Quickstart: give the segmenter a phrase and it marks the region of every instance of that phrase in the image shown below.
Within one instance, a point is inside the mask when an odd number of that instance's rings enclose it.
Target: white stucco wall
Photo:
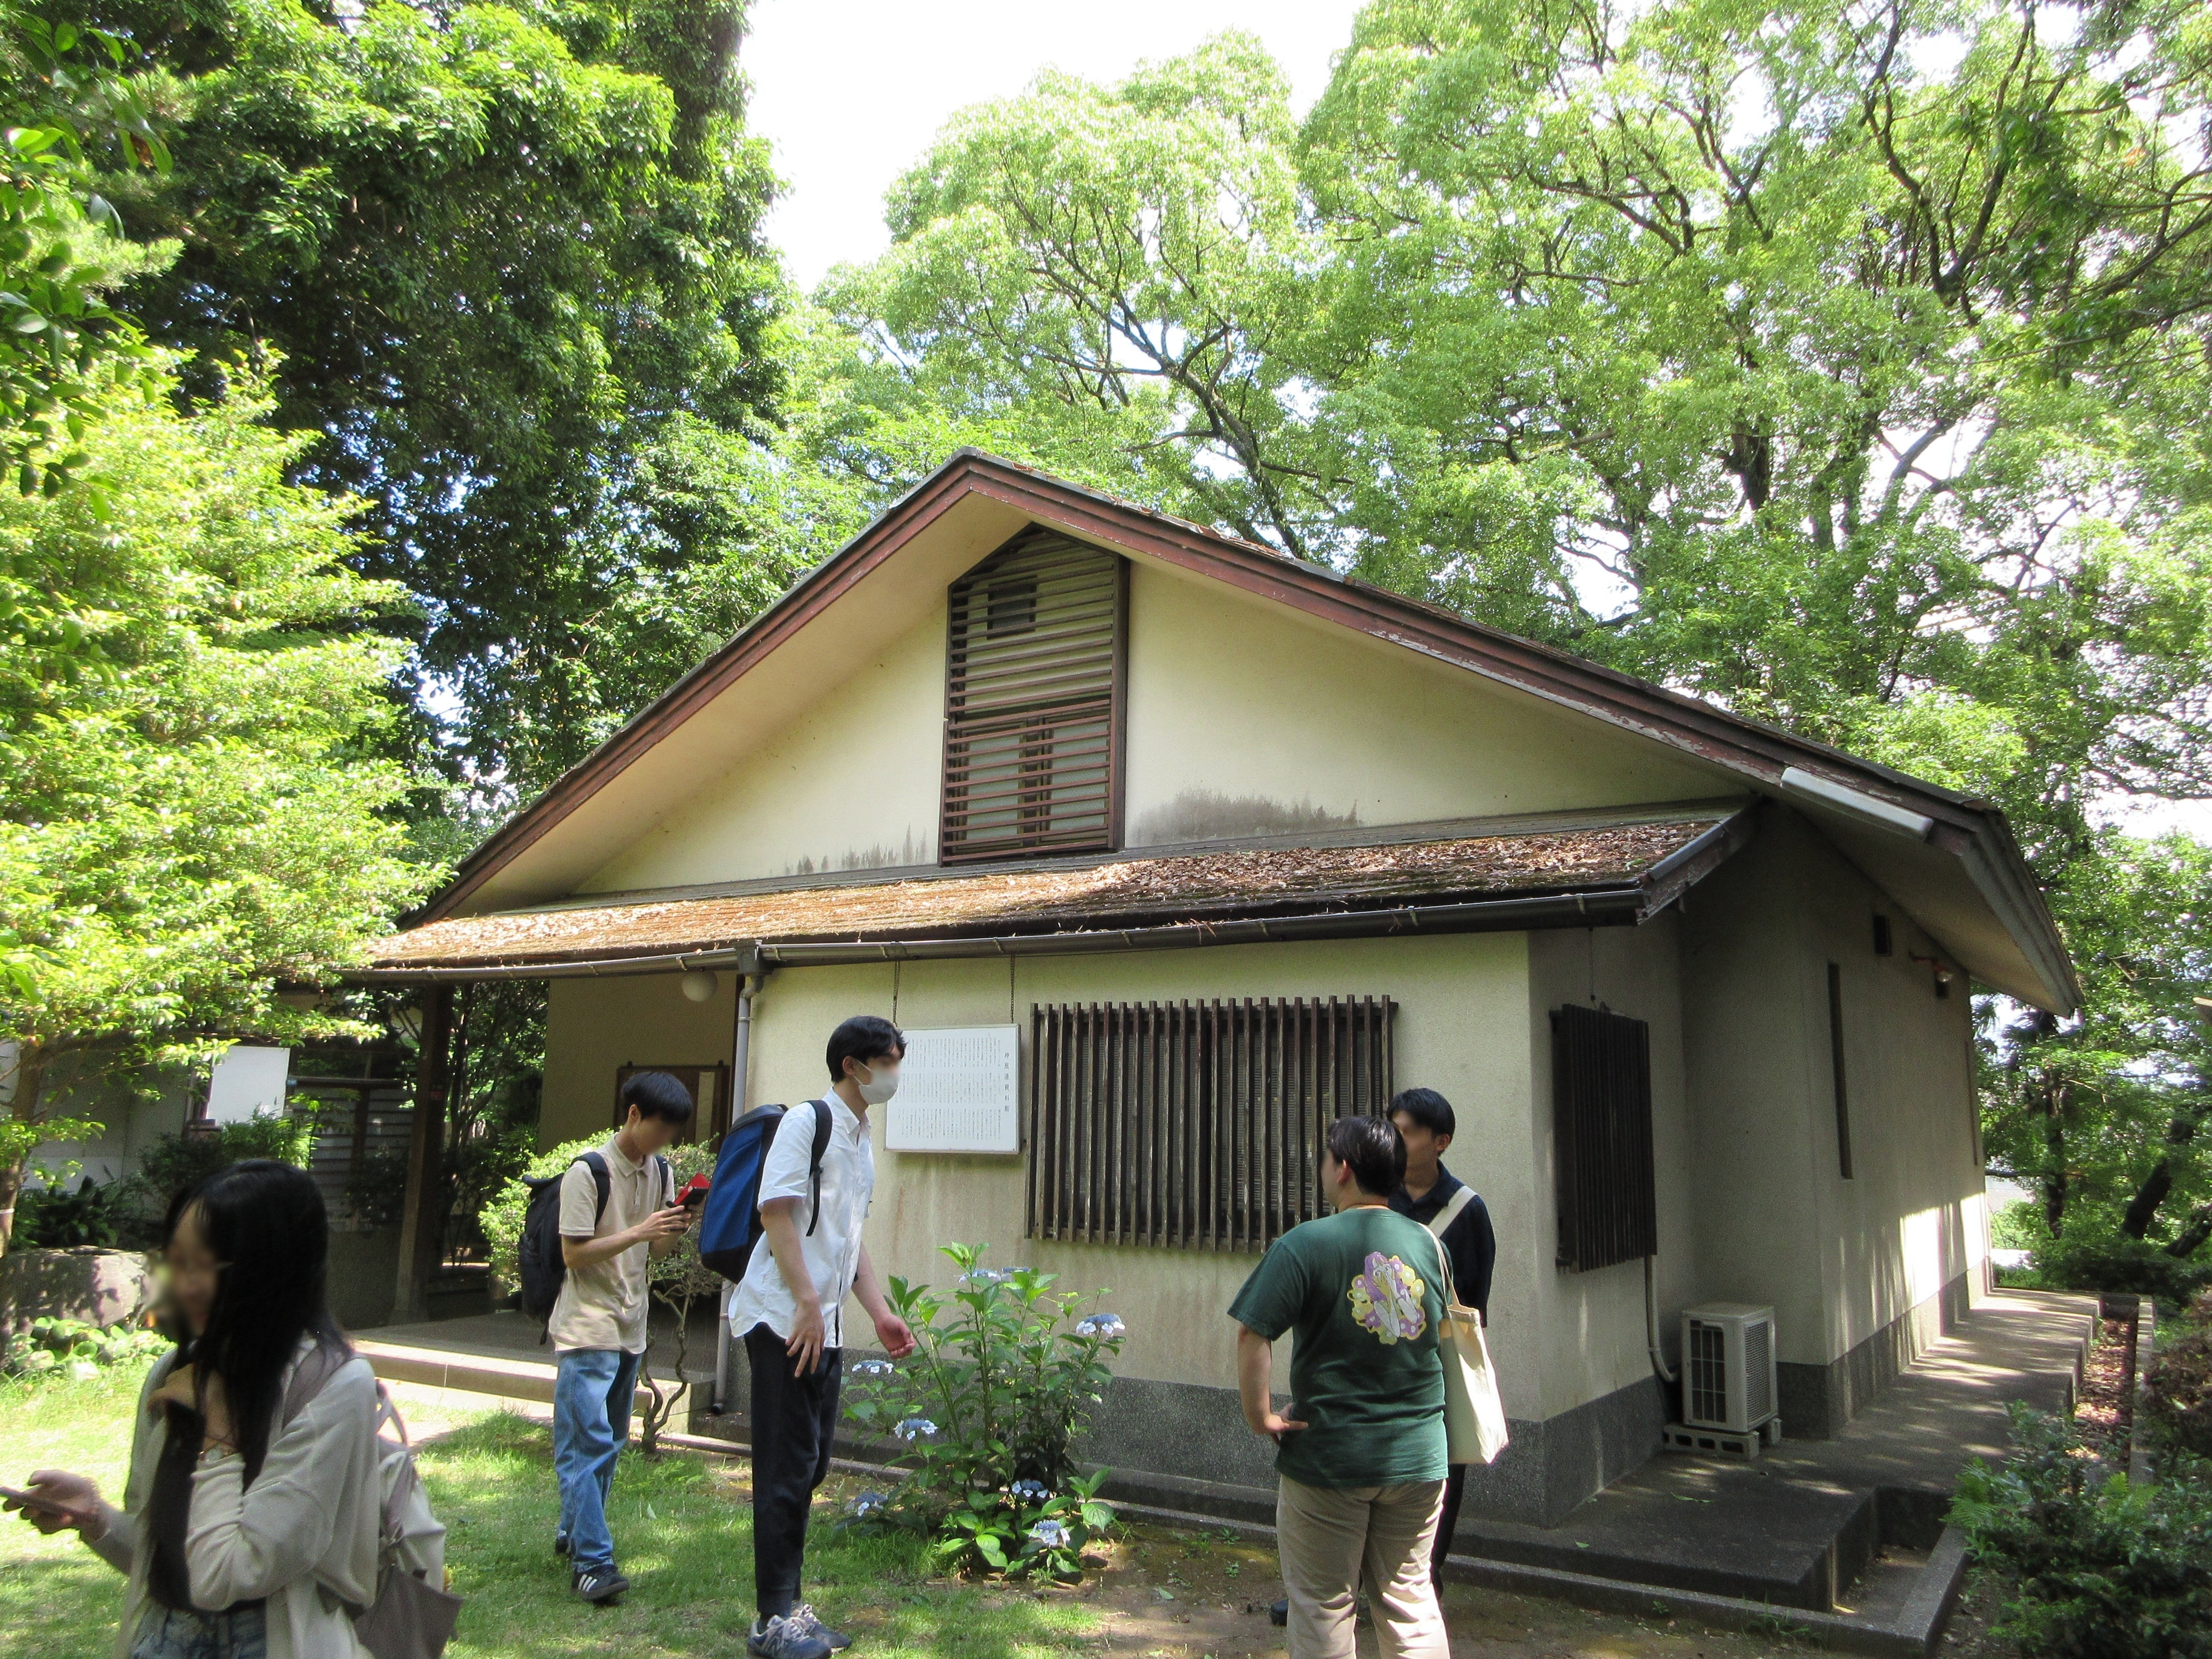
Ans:
[[[580,892],[613,892],[830,871],[931,864],[935,860],[942,766],[945,617],[942,597],[930,617],[877,650],[855,653],[843,683],[719,776],[700,778],[696,793],[587,878]]]
[[[1376,825],[1704,798],[1739,787],[1662,745],[1632,738],[1414,652],[1162,566],[1139,563],[1132,574],[1125,838],[1131,846],[1342,825]]]
[[[1139,559],[1132,572],[1125,767],[1125,843],[1135,847],[1211,838],[1692,799],[1734,792],[1736,786],[1681,756],[1397,646]],[[877,647],[854,651],[836,685],[650,822],[580,884],[579,893],[622,892],[817,872],[928,865],[935,860],[942,772],[945,611],[941,593],[926,617]]]
[[[1543,1351],[1547,1417],[1639,1382],[1650,1375],[1643,1262],[1638,1261],[1582,1273],[1558,1267],[1550,1012],[1566,1003],[1600,1007],[1646,1022],[1649,1026],[1658,1237],[1656,1264],[1662,1340],[1670,1352],[1677,1345],[1666,1334],[1697,1294],[1698,1191],[1682,1048],[1679,921],[1670,911],[1640,927],[1556,931],[1529,934],[1530,1152],[1528,1184],[1536,1219],[1520,1245]]]
[[[1693,1203],[1699,1298],[1774,1304],[1780,1359],[1825,1365],[1930,1297],[1978,1263],[1986,1249],[1968,1052],[1970,1005],[1962,979],[1946,1000],[1933,995],[1931,971],[1910,956],[1936,954],[1930,941],[1800,817],[1772,806],[1750,848],[1692,894],[1683,933],[1685,1045],[1698,1198]],[[1826,973],[1830,960],[1842,967],[1854,1177],[1841,1176],[1833,1099]],[[1893,917],[1894,956],[1874,955],[1871,917],[1879,908]]]

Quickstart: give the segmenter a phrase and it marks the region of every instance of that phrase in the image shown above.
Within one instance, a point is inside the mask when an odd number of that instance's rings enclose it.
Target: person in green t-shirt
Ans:
[[[1355,1594],[1363,1576],[1370,1586],[1382,1659],[1449,1659],[1449,1646],[1429,1567],[1447,1468],[1443,1382],[1436,1331],[1443,1301],[1437,1243],[1426,1229],[1391,1211],[1389,1200],[1402,1181],[1407,1155],[1400,1133],[1388,1118],[1347,1118],[1331,1124],[1326,1136],[1322,1176],[1336,1214],[1299,1225],[1273,1243],[1228,1310],[1238,1325],[1239,1387],[1247,1422],[1277,1442],[1279,1556],[1287,1593],[1290,1659],[1353,1659]],[[1291,1369],[1292,1405],[1287,1417],[1272,1407],[1272,1342],[1287,1330],[1295,1333]]]

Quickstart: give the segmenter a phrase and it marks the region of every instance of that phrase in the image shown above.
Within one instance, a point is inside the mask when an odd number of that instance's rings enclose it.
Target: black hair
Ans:
[[[1404,1140],[1394,1123],[1387,1117],[1341,1117],[1330,1124],[1325,1140],[1329,1155],[1351,1170],[1358,1187],[1370,1197],[1389,1197],[1402,1184],[1407,1158]]]
[[[1456,1132],[1454,1109],[1447,1099],[1436,1091],[1425,1088],[1415,1088],[1400,1091],[1390,1102],[1389,1116],[1404,1113],[1418,1126],[1434,1134],[1451,1135]]]
[[[165,1249],[186,1214],[192,1213],[203,1243],[221,1267],[204,1331],[180,1346],[178,1363],[191,1363],[198,1388],[210,1374],[221,1379],[227,1411],[248,1484],[257,1475],[275,1431],[286,1371],[304,1338],[343,1360],[351,1351],[328,1310],[325,1291],[329,1231],[325,1206],[319,1187],[304,1170],[279,1161],[251,1158],[215,1171],[179,1196],[167,1211],[162,1237]]]
[[[635,1073],[623,1083],[618,1097],[625,1122],[630,1108],[635,1107],[642,1118],[658,1118],[679,1126],[690,1122],[696,1109],[690,1092],[681,1080],[665,1071],[649,1071]]]
[[[827,1064],[832,1083],[843,1079],[845,1061],[851,1058],[866,1064],[881,1055],[903,1056],[907,1044],[901,1030],[889,1020],[875,1015],[859,1015],[846,1019],[833,1031],[827,1045]]]

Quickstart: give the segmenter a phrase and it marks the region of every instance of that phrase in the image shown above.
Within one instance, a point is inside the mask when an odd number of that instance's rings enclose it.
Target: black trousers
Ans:
[[[747,1332],[744,1340],[750,1375],[750,1425],[752,1455],[756,1599],[762,1619],[787,1614],[798,1601],[811,1498],[828,1473],[837,1418],[842,1373],[842,1351],[827,1348],[811,1375],[794,1378],[785,1341],[763,1323]]]
[[[1450,1550],[1452,1537],[1462,1504],[1468,1465],[1449,1465],[1431,1557],[1432,1582],[1441,1590],[1444,1562]]]

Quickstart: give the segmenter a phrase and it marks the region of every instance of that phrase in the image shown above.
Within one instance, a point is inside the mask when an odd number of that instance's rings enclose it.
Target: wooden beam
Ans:
[[[407,1176],[399,1241],[398,1275],[392,1323],[418,1322],[428,1319],[428,1285],[443,1240],[428,1237],[441,1210],[428,1189],[441,1175],[444,1121],[446,1114],[453,986],[441,983],[426,989],[423,1002]]]

